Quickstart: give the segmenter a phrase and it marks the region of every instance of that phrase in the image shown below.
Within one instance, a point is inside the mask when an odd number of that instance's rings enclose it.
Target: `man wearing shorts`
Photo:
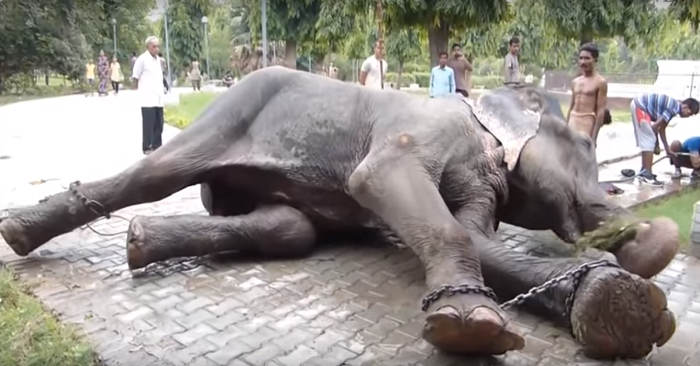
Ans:
[[[696,137],[692,137],[686,140],[682,143],[677,140],[672,142],[670,146],[671,153],[671,161],[676,169],[673,175],[674,178],[680,178],[682,174],[681,168],[693,169],[692,177],[700,177],[700,136]]]
[[[658,186],[663,185],[652,172],[653,154],[661,154],[658,141],[660,136],[666,154],[673,156],[672,152],[668,144],[665,131],[668,122],[675,116],[687,117],[697,114],[700,106],[697,100],[689,98],[681,102],[667,95],[659,93],[648,93],[635,98],[630,105],[632,119],[637,145],[641,149],[642,167],[638,176],[643,183]]]

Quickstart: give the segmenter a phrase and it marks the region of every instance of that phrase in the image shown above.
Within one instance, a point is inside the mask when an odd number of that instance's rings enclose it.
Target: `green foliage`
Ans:
[[[580,1],[538,0],[517,0],[516,7],[523,9],[531,9],[537,6],[543,6],[545,11],[542,20],[552,24],[562,37],[577,40],[581,43],[589,42],[598,39],[619,36],[623,38],[627,44],[632,45],[642,41],[653,41],[655,36],[655,29],[658,25],[658,13],[656,9],[654,0],[596,0]]]
[[[5,0],[0,2],[0,13],[3,17],[0,26],[0,90],[2,94],[4,81],[13,75],[22,73],[27,74],[36,69],[53,69],[65,75],[76,77],[81,73],[85,54],[87,49],[85,40],[80,31],[80,19],[81,9],[76,6],[68,6],[54,2],[48,2],[41,6],[37,3],[31,4],[18,0]]]
[[[212,5],[211,0],[169,0],[169,6],[167,10],[169,33],[171,72],[177,75],[179,70],[188,66],[192,60],[199,60],[203,70],[206,70],[206,65],[204,43],[204,26],[201,21],[203,16],[211,17]],[[164,39],[164,33],[159,38]]]
[[[698,28],[700,24],[700,1],[694,0],[672,0],[669,9],[672,16],[680,21],[689,23],[691,25],[694,34],[698,34]]]
[[[421,52],[420,46],[419,33],[413,28],[405,28],[401,29],[396,29],[389,32],[385,44],[386,53],[388,58],[396,61],[402,69],[405,62],[412,58],[419,56]]]

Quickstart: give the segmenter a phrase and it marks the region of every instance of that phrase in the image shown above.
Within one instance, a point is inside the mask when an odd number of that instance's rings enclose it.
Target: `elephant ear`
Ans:
[[[517,163],[521,152],[527,142],[536,135],[540,124],[541,114],[527,105],[518,91],[512,88],[506,87],[481,95],[478,100],[474,103],[465,99],[472,108],[473,113],[480,124],[492,134],[501,144],[504,148],[505,154],[504,160],[509,170],[513,170]]]

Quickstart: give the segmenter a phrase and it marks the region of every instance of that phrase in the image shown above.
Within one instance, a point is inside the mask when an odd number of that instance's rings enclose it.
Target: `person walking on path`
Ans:
[[[114,56],[112,62],[110,66],[110,76],[112,87],[114,91],[115,95],[118,95],[120,86],[120,84],[123,80],[123,76],[120,65],[116,56]]]
[[[454,71],[454,75],[456,88],[456,93],[460,94],[465,98],[469,96],[471,85],[471,73],[473,69],[472,65],[462,52],[462,48],[460,44],[454,44],[452,47],[452,57],[449,58],[447,65]]]
[[[191,69],[189,74],[189,78],[194,91],[200,91],[201,89],[201,80],[202,78],[200,68],[200,63],[195,59],[193,59],[191,65]]]
[[[637,146],[641,149],[642,167],[639,173],[639,177],[642,183],[658,186],[663,185],[652,172],[653,154],[660,155],[659,137],[667,155],[673,159],[674,155],[668,144],[665,130],[671,119],[676,116],[687,117],[698,114],[700,103],[692,98],[688,98],[681,102],[667,95],[660,93],[648,93],[635,98],[630,104],[632,120]]]
[[[137,58],[133,70],[134,86],[138,92],[139,100],[141,104],[142,120],[142,151],[146,155],[159,148],[162,144],[162,135],[164,123],[163,108],[164,97],[163,76],[163,72],[160,60],[158,56],[159,44],[159,38],[152,36],[147,38],[145,43],[147,50]]]
[[[109,78],[109,61],[105,55],[104,51],[100,51],[97,65],[97,69],[99,80],[98,92],[98,96],[107,96],[107,86]]]
[[[442,97],[456,93],[456,87],[454,70],[447,65],[448,61],[448,56],[447,52],[441,52],[439,56],[439,65],[434,67],[431,72],[429,94],[431,98]]]
[[[519,66],[518,55],[520,48],[520,42],[519,38],[514,36],[510,39],[509,44],[509,53],[505,57],[504,63],[505,69],[504,67],[505,84],[519,83],[520,81]]]
[[[89,90],[85,97],[92,96],[94,92],[96,66],[91,59],[87,61],[86,67],[86,71],[85,75],[87,84]]]
[[[374,55],[368,57],[362,64],[359,78],[359,82],[361,85],[379,89],[384,89],[384,80],[388,67],[386,60],[383,59],[383,40],[378,40],[375,44]]]

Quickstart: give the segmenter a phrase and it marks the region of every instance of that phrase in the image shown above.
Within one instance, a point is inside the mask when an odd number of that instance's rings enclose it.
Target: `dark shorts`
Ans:
[[[91,78],[88,78],[87,81],[88,85],[92,86],[93,84],[94,86],[95,79]]]
[[[460,94],[464,97],[468,97],[469,96],[467,91],[463,89],[456,89],[456,93]]]
[[[690,158],[690,156],[685,154],[691,153],[687,149],[682,147],[680,151],[679,152],[684,154],[680,154],[673,158],[670,163],[671,165],[675,165],[679,167],[692,168],[692,164]]]

